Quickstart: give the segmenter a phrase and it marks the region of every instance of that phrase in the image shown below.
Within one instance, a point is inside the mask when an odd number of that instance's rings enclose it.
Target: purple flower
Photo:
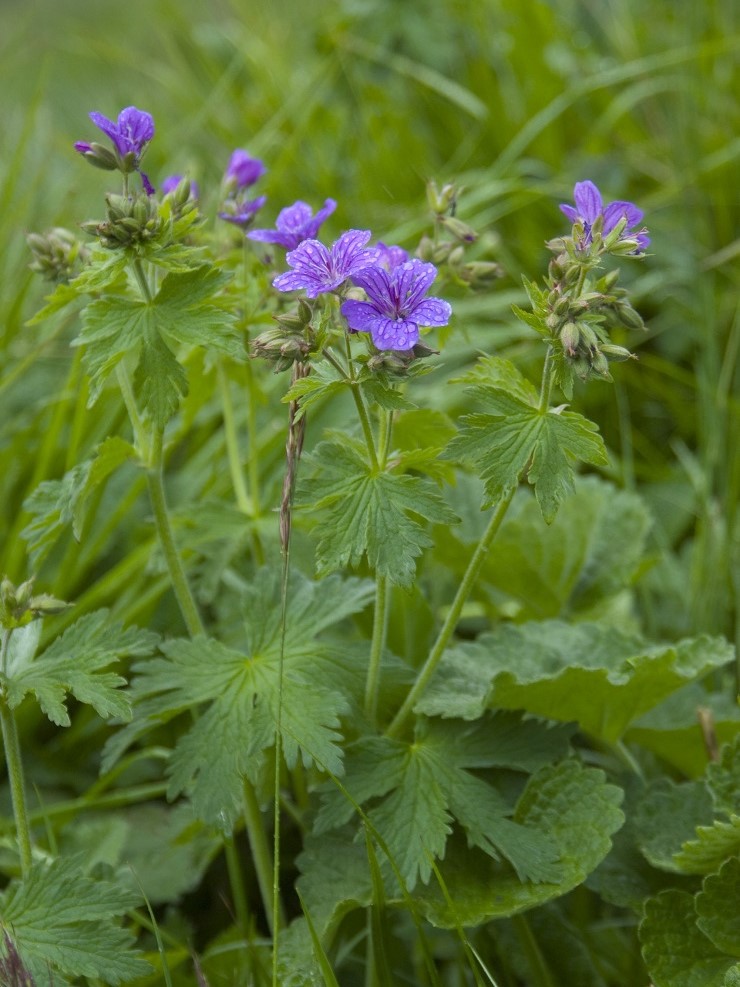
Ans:
[[[651,242],[646,230],[631,232],[642,220],[644,213],[632,203],[627,201],[615,201],[604,207],[600,191],[593,182],[587,180],[575,184],[574,191],[575,208],[567,204],[560,204],[560,209],[572,223],[583,223],[584,231],[581,246],[588,246],[592,241],[591,229],[600,216],[603,221],[603,232],[605,236],[613,230],[622,219],[626,218],[626,225],[620,239],[636,239],[638,246],[636,252],[642,252]]]
[[[161,190],[163,194],[168,194],[175,191],[183,180],[185,176],[179,175],[172,175],[167,177],[162,181]],[[190,197],[197,200],[199,196],[199,189],[196,182],[190,181]]]
[[[409,256],[406,250],[396,245],[387,245],[380,241],[375,246],[376,254],[376,262],[382,267],[389,272],[401,264],[405,263],[409,260]]]
[[[286,261],[294,270],[278,276],[272,283],[279,291],[305,290],[308,298],[315,298],[318,294],[334,291],[347,280],[375,262],[375,252],[364,248],[372,233],[368,230],[348,230],[329,249],[316,239],[306,239],[286,255]]]
[[[130,154],[134,155],[134,167],[138,167],[139,160],[147,144],[152,140],[155,130],[153,118],[150,114],[131,106],[121,111],[116,123],[96,111],[90,112],[89,117],[98,128],[110,138],[122,158]],[[82,144],[85,150],[89,150],[89,145]],[[81,147],[75,145],[76,149],[84,153]]]
[[[266,170],[261,160],[251,157],[247,151],[242,149],[236,149],[232,154],[225,175],[226,182],[234,185],[239,189],[246,188],[256,183]]]
[[[434,265],[414,259],[397,266],[389,271],[377,266],[364,270],[353,276],[354,283],[366,290],[368,302],[348,300],[343,303],[341,310],[352,330],[370,332],[375,346],[381,350],[411,350],[419,339],[419,326],[445,326],[451,315],[451,306],[441,298],[423,298],[435,279],[437,271]]]
[[[219,218],[232,223],[246,230],[253,221],[256,214],[264,205],[267,200],[266,196],[260,196],[253,200],[245,200],[238,202],[233,199],[229,199],[224,203],[226,211],[222,211],[218,213]]]
[[[310,206],[299,200],[292,205],[282,210],[277,217],[275,230],[265,229],[256,229],[247,234],[248,238],[257,241],[277,244],[288,250],[293,250],[303,241],[309,239],[315,239],[320,227],[327,218],[336,209],[336,203],[333,199],[327,198],[322,208],[314,216]]]

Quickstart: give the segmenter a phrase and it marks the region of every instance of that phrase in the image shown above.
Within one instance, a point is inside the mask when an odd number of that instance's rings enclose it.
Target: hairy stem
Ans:
[[[353,365],[349,337],[345,335],[345,341],[349,374],[351,385],[350,389],[355,403],[366,443],[369,457],[372,468],[377,471],[379,467],[374,438],[368,413],[360,387],[356,380]]]
[[[0,694],[0,720],[15,823],[19,850],[22,876],[26,876],[32,865],[32,852],[20,746],[16,722],[13,712],[9,707],[4,688]],[[7,658],[11,634],[10,629],[4,629],[2,636],[2,643],[0,651],[0,665],[4,679],[6,673]]]

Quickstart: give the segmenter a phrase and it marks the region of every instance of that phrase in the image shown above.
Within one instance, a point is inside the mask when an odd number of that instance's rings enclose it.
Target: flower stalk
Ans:
[[[17,836],[22,876],[26,876],[32,865],[32,850],[20,745],[15,717],[8,703],[4,685],[0,694],[0,722]],[[6,675],[9,647],[12,630],[6,627],[2,633],[2,640],[0,646],[0,663],[3,679]]]

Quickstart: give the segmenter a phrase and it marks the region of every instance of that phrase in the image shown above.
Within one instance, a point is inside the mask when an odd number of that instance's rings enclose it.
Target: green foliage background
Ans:
[[[418,404],[457,417],[468,411],[458,390],[441,386],[482,352],[505,356],[524,371],[540,366],[542,346],[511,314],[511,303],[526,304],[519,274],[536,277],[546,269],[545,241],[568,227],[556,204],[571,199],[574,181],[591,178],[609,199],[631,199],[645,210],[654,255],[624,272],[648,331],[624,339],[640,360],[614,367],[615,386],[578,387],[573,407],[598,422],[609,450],[612,478],[622,490],[609,504],[603,488],[584,486],[594,540],[581,545],[580,510],[566,506],[545,535],[554,572],[537,599],[550,601],[540,612],[518,616],[553,619],[542,632],[559,639],[579,689],[607,707],[621,685],[588,667],[594,642],[582,644],[583,661],[562,619],[598,617],[593,600],[619,609],[618,593],[639,562],[619,555],[620,545],[638,545],[650,525],[647,555],[638,572],[638,618],[647,637],[669,640],[707,632],[740,644],[740,466],[738,431],[740,109],[732,86],[740,42],[732,0],[610,0],[477,0],[329,0],[262,2],[15,0],[0,7],[0,572],[19,582],[32,572],[22,534],[32,517],[21,506],[45,480],[57,480],[126,426],[119,400],[107,392],[89,415],[78,355],[70,354],[75,314],[32,327],[26,325],[49,289],[30,274],[24,233],[99,216],[106,177],[88,167],[71,148],[74,140],[92,138],[91,108],[112,117],[130,103],[152,112],[158,129],[144,165],[155,185],[175,171],[198,180],[205,214],[215,214],[222,173],[232,148],[243,146],[267,163],[265,221],[299,197],[316,206],[331,195],[340,205],[324,230],[332,238],[348,227],[370,228],[387,242],[413,243],[425,225],[423,194],[427,178],[464,185],[458,216],[486,233],[481,244],[507,271],[492,294],[454,298],[456,339],[440,370],[416,383]],[[75,602],[75,610],[43,622],[45,644],[73,620],[106,605],[116,619],[171,634],[181,627],[161,562],[151,561],[154,539],[141,477],[128,465],[125,444],[114,438],[106,448],[113,480],[70,509],[37,493],[36,508],[47,521],[58,511],[60,538],[33,546],[39,588]],[[237,553],[244,520],[217,503],[229,484],[211,465],[223,461],[220,410],[210,406],[201,366],[195,365],[168,466],[172,503],[202,502],[197,521],[177,531],[186,549],[220,537]],[[63,735],[25,707],[19,722],[30,776],[70,798],[95,790],[103,730],[84,710]],[[705,757],[692,716],[676,706],[646,722],[621,722],[592,736],[611,742],[629,727],[633,739],[691,777],[702,773]],[[675,870],[673,855],[705,817],[684,807],[679,834],[654,847],[655,824],[687,804],[686,790],[666,781],[650,805],[651,818],[634,838],[650,861]],[[469,682],[468,663],[489,677],[492,705],[541,702],[525,667],[482,669],[473,644],[454,650],[449,681]],[[509,519],[484,574],[491,600],[508,585],[510,567],[522,573],[531,504]],[[155,904],[192,890],[213,851],[181,838],[187,824],[173,815],[163,826],[188,856],[176,887],[146,888]],[[643,938],[661,964],[661,935],[692,910],[679,886],[653,899]],[[283,466],[284,422],[262,407],[260,460],[275,504]],[[475,533],[463,527],[440,536],[434,559],[455,568]],[[398,596],[397,611],[416,621],[422,655],[433,619],[422,598]],[[621,907],[658,889],[610,884],[608,871],[595,879],[606,899]],[[589,709],[573,709],[566,697],[541,715],[589,724]],[[712,889],[738,880],[729,864],[707,882],[704,922],[712,924]],[[532,918],[536,936],[546,944],[558,917],[545,906]],[[322,412],[312,410],[307,449],[320,464]],[[66,837],[71,853],[94,839],[95,819]],[[165,791],[151,768],[123,776],[133,785]],[[711,832],[686,865],[686,873],[698,874],[713,845]],[[326,926],[336,917],[313,900],[324,890],[308,884],[301,892]],[[641,651],[630,664],[643,699],[659,692],[639,677]],[[199,570],[198,598],[211,604],[208,565]],[[547,806],[547,772],[530,800]],[[604,975],[604,982],[631,982],[626,969]],[[439,919],[446,905],[430,898],[425,908]],[[591,767],[573,785],[596,785]],[[642,494],[653,517],[649,523],[633,492]],[[436,713],[434,690],[426,696],[427,712]],[[209,557],[215,570],[224,560],[216,548]],[[170,659],[187,665],[187,648]],[[476,608],[464,616],[475,630]]]
[[[65,388],[66,348],[23,326],[39,302],[44,287],[28,273],[24,232],[97,215],[103,183],[72,151],[71,141],[91,137],[90,108],[112,115],[131,103],[153,112],[158,130],[145,162],[154,181],[183,170],[200,182],[205,210],[215,211],[219,180],[232,147],[244,146],[268,163],[266,219],[299,197],[318,205],[329,194],[340,202],[326,235],[368,226],[388,240],[409,241],[420,229],[424,180],[458,180],[468,188],[459,214],[478,228],[488,227],[508,276],[493,299],[458,299],[455,312],[468,340],[447,366],[466,361],[476,349],[535,360],[540,351],[509,315],[509,303],[522,300],[519,275],[544,270],[543,239],[564,230],[556,202],[569,200],[574,181],[591,177],[610,198],[629,198],[645,209],[655,255],[632,272],[634,298],[649,325],[647,335],[629,342],[641,358],[617,376],[617,389],[590,386],[577,400],[601,424],[620,484],[639,488],[656,510],[655,548],[665,555],[644,584],[656,597],[645,611],[652,633],[714,631],[736,638],[739,466],[737,450],[739,112],[731,84],[738,47],[736,8],[730,1],[657,0],[647,11],[637,0],[539,2],[436,0],[428,4],[374,0],[202,4],[186,0],[95,0],[7,2],[0,9],[0,180],[0,343],[3,353],[0,393],[0,450],[11,464],[0,476],[2,564],[12,578],[24,576],[19,511],[23,499],[40,481],[64,470],[66,424],[60,424],[55,445],[47,438]]]

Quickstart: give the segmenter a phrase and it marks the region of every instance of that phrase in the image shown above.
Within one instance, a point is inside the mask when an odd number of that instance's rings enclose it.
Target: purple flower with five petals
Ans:
[[[306,239],[286,255],[286,261],[294,270],[278,276],[272,283],[279,291],[305,290],[308,298],[315,298],[319,294],[334,291],[348,279],[357,275],[364,269],[375,263],[375,251],[364,247],[372,235],[370,230],[348,230],[329,248],[316,239]]]
[[[413,259],[388,271],[376,265],[353,276],[353,282],[365,290],[369,301],[346,300],[340,309],[352,330],[370,332],[374,345],[380,350],[395,350],[404,351],[412,349],[419,339],[419,326],[445,326],[451,315],[451,305],[440,298],[423,298],[436,277],[437,271],[433,264]]]
[[[236,149],[232,154],[225,175],[226,182],[234,185],[239,189],[245,188],[254,184],[267,171],[261,160],[251,157],[247,151],[242,149]]]
[[[626,219],[626,225],[620,239],[635,239],[638,245],[636,253],[644,251],[651,241],[646,230],[631,232],[642,220],[644,212],[629,201],[616,201],[604,206],[600,191],[593,182],[587,180],[575,184],[574,191],[575,208],[567,204],[560,204],[560,209],[572,223],[581,222],[585,231],[580,245],[587,246],[592,242],[592,227],[598,218],[602,216],[603,226],[602,231],[604,236],[610,233],[622,219]]]
[[[303,241],[309,239],[315,239],[319,229],[328,216],[334,212],[337,204],[333,199],[327,198],[322,209],[314,215],[310,206],[299,200],[292,205],[282,210],[277,217],[275,230],[265,229],[256,229],[247,234],[248,238],[257,241],[277,244],[288,250],[293,250]]]

